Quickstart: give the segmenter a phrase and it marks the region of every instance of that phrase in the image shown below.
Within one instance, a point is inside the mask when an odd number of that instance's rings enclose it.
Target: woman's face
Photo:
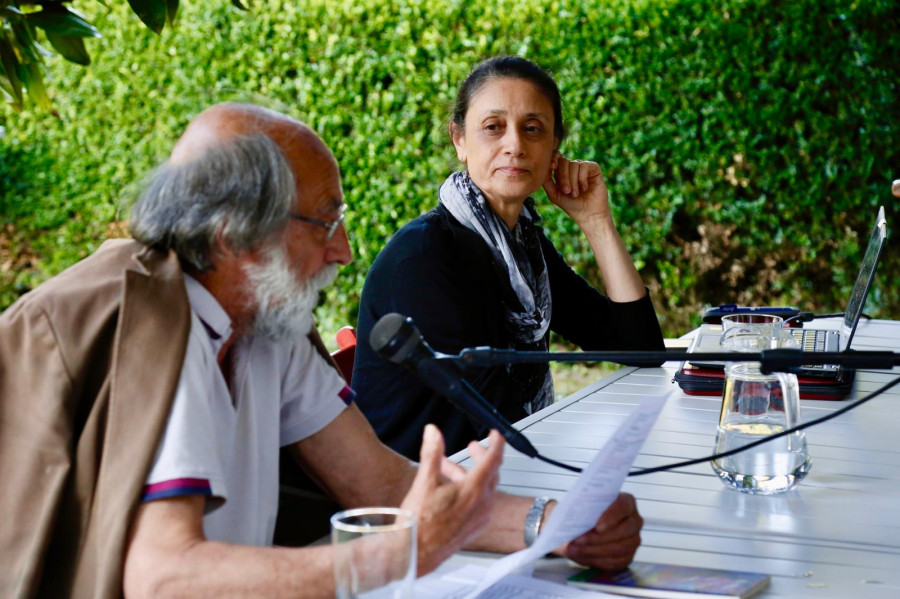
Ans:
[[[522,203],[526,197],[538,190],[547,179],[558,142],[554,135],[554,117],[552,104],[536,85],[527,80],[515,78],[496,78],[484,83],[471,99],[466,113],[464,131],[451,123],[451,134],[459,159],[465,163],[472,179],[495,209],[498,203]]]

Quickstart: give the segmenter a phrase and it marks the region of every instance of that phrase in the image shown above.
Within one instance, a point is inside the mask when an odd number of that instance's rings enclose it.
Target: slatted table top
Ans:
[[[646,523],[636,560],[762,572],[772,575],[772,586],[760,597],[900,598],[900,385],[860,407],[806,431],[813,468],[794,491],[775,496],[752,496],[730,490],[716,477],[708,463],[627,479],[623,489],[635,496]],[[672,379],[681,363],[670,362],[659,368],[624,368],[516,424],[544,456],[579,466],[586,464],[645,394],[675,389],[635,462],[635,468],[645,468],[709,455],[714,445],[720,398],[683,395]],[[508,447],[501,473],[500,489],[516,494],[560,496],[574,483],[576,474],[524,457]],[[840,408],[900,375],[900,367],[891,371],[858,369],[852,395],[843,401],[800,401],[804,422]],[[850,347],[859,350],[900,350],[900,321],[862,320]],[[536,574],[558,580],[575,571],[563,560],[542,560]],[[452,457],[467,467],[468,457],[462,452]],[[477,559],[470,554],[459,559]]]

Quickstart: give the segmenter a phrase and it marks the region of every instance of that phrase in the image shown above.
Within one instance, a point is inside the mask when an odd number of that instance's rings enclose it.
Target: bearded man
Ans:
[[[310,477],[343,506],[400,505],[418,515],[418,574],[429,572],[460,548],[507,552],[523,548],[524,521],[535,500],[495,492],[503,448],[502,437],[492,431],[488,448],[469,446],[476,464],[469,473],[443,459],[442,435],[433,427],[427,428],[418,465],[383,446],[352,401],[354,394],[324,355],[311,321],[318,292],[352,256],[343,223],[344,203],[337,164],[325,144],[303,123],[258,107],[223,103],[204,112],[192,122],[133,209],[130,227],[134,240],[107,242],[98,252],[25,296],[0,317],[0,462],[7,489],[0,497],[0,596],[147,597],[210,596],[333,597],[332,552],[328,545],[297,548],[271,547],[278,501],[278,454],[285,446]],[[609,568],[626,566],[638,546],[641,521],[630,496],[622,495],[600,519],[596,528],[559,550],[584,563]]]

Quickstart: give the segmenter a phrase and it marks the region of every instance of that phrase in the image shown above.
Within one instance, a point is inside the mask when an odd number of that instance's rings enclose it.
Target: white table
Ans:
[[[795,490],[778,496],[751,496],[728,489],[714,474],[709,464],[628,478],[623,489],[636,497],[645,524],[636,560],[762,572],[772,575],[771,588],[760,597],[812,597],[852,599],[900,597],[900,385],[855,410],[806,431],[813,464],[810,474]],[[583,467],[644,395],[675,387],[677,393],[669,400],[636,461],[635,468],[647,468],[711,454],[721,398],[682,395],[672,379],[680,363],[671,362],[660,368],[624,368],[516,424],[544,456]],[[560,497],[573,484],[575,474],[523,456],[508,447],[501,472],[500,489],[516,494]],[[900,367],[892,371],[858,370],[852,397],[842,401],[800,401],[804,421],[838,409],[900,375]],[[900,321],[863,320],[851,345],[857,350],[878,349],[900,350]],[[535,575],[560,581],[575,571],[565,559],[545,559],[539,563]],[[461,554],[453,558],[457,563],[494,559],[483,554]],[[468,467],[465,453],[453,457]]]

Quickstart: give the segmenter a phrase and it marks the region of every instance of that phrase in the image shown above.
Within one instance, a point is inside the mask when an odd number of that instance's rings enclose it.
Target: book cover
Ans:
[[[701,596],[745,599],[754,595],[767,588],[770,582],[770,576],[758,573],[672,565],[635,562],[627,570],[616,573],[607,573],[592,569],[588,569],[571,576],[568,580],[569,584],[607,592],[635,596],[662,599],[676,599]]]

